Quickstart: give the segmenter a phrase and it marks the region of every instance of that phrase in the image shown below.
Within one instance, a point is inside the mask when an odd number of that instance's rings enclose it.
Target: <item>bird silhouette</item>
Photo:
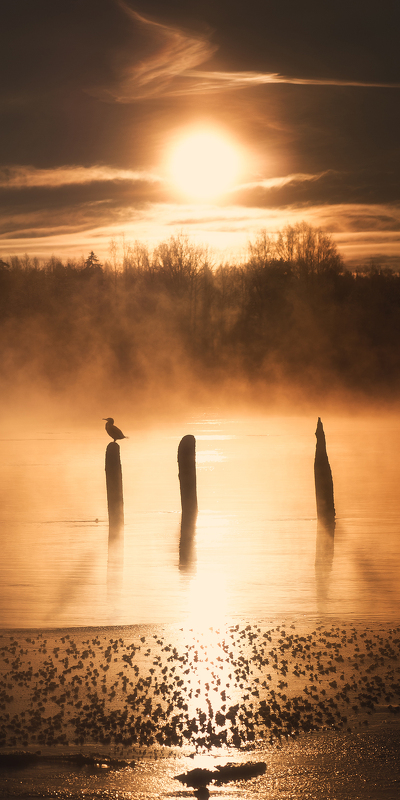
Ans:
[[[114,418],[102,418],[107,422],[105,427],[106,431],[111,438],[116,442],[117,439],[122,439],[127,438],[118,427],[114,425]]]

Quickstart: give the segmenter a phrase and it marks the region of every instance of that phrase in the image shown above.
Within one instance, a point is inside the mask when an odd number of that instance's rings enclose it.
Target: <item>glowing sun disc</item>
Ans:
[[[169,170],[173,183],[186,194],[199,199],[210,199],[222,194],[231,188],[238,176],[240,165],[239,153],[236,147],[221,135],[208,131],[199,131],[191,134],[182,139],[174,148],[170,157]]]

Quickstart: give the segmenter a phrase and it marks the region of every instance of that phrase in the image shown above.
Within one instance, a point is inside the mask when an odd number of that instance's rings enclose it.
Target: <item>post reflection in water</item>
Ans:
[[[107,612],[110,624],[114,623],[115,619],[119,619],[122,608],[122,596],[123,582],[124,560],[124,533],[123,528],[118,530],[118,534],[109,535],[108,542],[107,573]]]
[[[317,603],[318,611],[322,613],[328,611],[329,588],[334,556],[334,545],[335,519],[329,522],[318,519],[317,524],[316,549],[315,566],[316,589]]]
[[[195,518],[184,518],[182,514],[180,530],[179,551],[179,569],[183,571],[192,571],[195,569],[196,555],[195,544],[196,522],[197,514]]]

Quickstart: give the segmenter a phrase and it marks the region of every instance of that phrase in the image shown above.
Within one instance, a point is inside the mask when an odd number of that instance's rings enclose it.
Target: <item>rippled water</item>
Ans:
[[[352,740],[336,734],[310,737],[286,743],[278,749],[252,753],[253,760],[263,760],[267,767],[266,774],[251,781],[210,786],[210,800],[280,800],[288,798],[298,800],[320,800],[324,798],[338,800],[397,800],[399,793],[398,758],[397,754],[400,743],[399,731],[389,731],[366,735],[362,733]],[[63,800],[97,800],[103,798],[117,800],[157,800],[161,798],[197,800],[194,791],[178,783],[175,776],[193,768],[193,760],[176,754],[168,758],[149,758],[141,761],[134,773],[128,768],[111,772],[106,770],[82,768],[74,771],[65,763],[49,764],[43,763],[33,771],[15,772],[0,788],[0,798],[27,800],[63,798]],[[213,769],[214,765],[209,757],[195,760],[204,768]],[[245,762],[249,758],[249,754],[235,758],[235,763]]]
[[[103,453],[108,441],[100,420],[93,429],[27,430],[17,439],[3,438],[0,471],[0,511],[2,534],[2,558],[0,564],[0,627],[46,627],[180,622],[216,622],[223,618],[274,618],[278,616],[328,614],[397,616],[399,604],[398,576],[400,563],[400,507],[399,480],[400,422],[394,418],[323,418],[334,483],[337,520],[334,539],[322,540],[317,528],[313,469],[316,417],[226,418],[211,414],[185,420],[179,425],[138,431],[125,420],[116,420],[130,438],[121,442],[126,527],[119,539],[109,540]],[[196,437],[199,512],[191,562],[179,564],[180,501],[176,454],[180,438],[189,432]],[[316,563],[317,544],[325,559]]]

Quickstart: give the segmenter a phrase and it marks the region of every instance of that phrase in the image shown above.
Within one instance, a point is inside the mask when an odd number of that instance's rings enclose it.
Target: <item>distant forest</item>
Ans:
[[[396,395],[400,388],[400,273],[376,267],[359,273],[346,269],[330,236],[303,223],[285,228],[274,237],[261,232],[250,245],[242,263],[214,265],[206,248],[197,247],[183,235],[172,237],[151,251],[141,242],[125,246],[121,261],[111,247],[111,260],[101,265],[93,251],[85,261],[62,260],[54,256],[44,263],[28,257],[0,260],[0,335],[3,371],[13,383],[36,381],[59,390],[81,382],[87,389],[108,384],[118,387],[172,388],[195,377],[199,385],[213,387],[226,380],[267,386],[288,385],[319,393],[342,389],[361,392],[370,397]]]

